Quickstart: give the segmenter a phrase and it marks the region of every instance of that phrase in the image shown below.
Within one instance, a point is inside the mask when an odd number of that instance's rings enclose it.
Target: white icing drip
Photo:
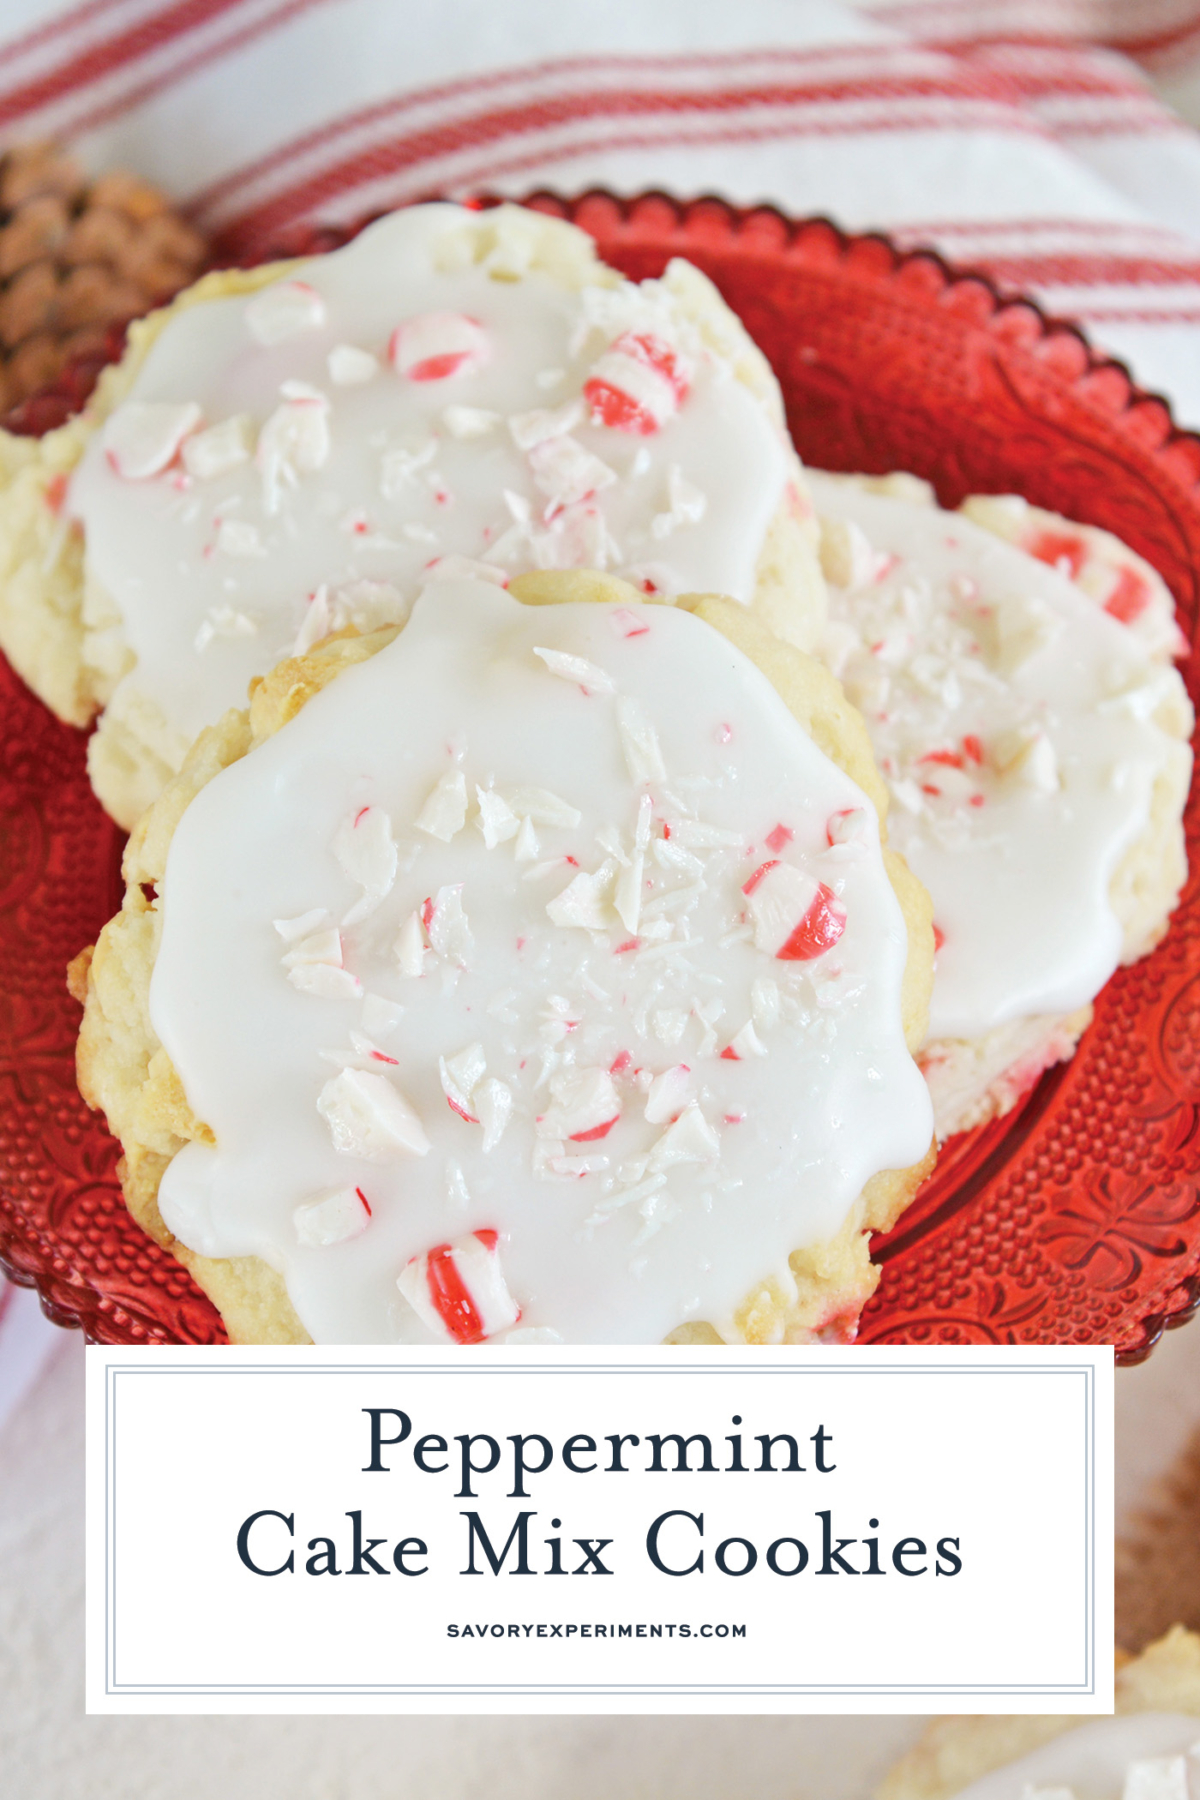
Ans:
[[[1149,715],[1169,687],[1183,697],[1177,674],[1154,665],[1135,636],[1084,598],[1064,576],[956,515],[871,493],[817,474],[812,480],[818,513],[859,527],[873,554],[858,556],[856,586],[832,589],[825,656],[862,712],[891,795],[890,840],[929,889],[940,934],[930,1037],[977,1037],[1005,1022],[1037,1014],[1068,1014],[1088,1002],[1114,971],[1122,950],[1121,929],[1108,899],[1112,874],[1147,824],[1154,775],[1184,751]]]
[[[1121,1800],[1128,1793],[1127,1778],[1142,1765],[1162,1759],[1184,1758],[1184,1794],[1200,1798],[1200,1719],[1188,1715],[1147,1712],[1096,1720],[1065,1733],[1027,1755],[992,1772],[960,1791],[954,1800],[1022,1800],[1028,1790],[1066,1789],[1077,1800]],[[1132,1794],[1148,1792],[1138,1775],[1133,1775]]]
[[[370,580],[392,598],[384,616],[402,620],[431,563],[446,557],[493,565],[497,579],[536,567],[591,566],[640,571],[653,560],[657,582],[669,592],[716,590],[750,601],[760,549],[787,482],[786,448],[766,409],[697,336],[657,283],[574,293],[540,272],[498,281],[483,266],[438,267],[448,237],[476,227],[479,215],[441,204],[398,213],[256,297],[218,299],[179,314],[153,345],[129,395],[85,456],[71,483],[67,509],[84,523],[90,574],[111,597],[137,664],[121,685],[154,702],[184,741],[246,695],[248,681],[290,652],[312,594]],[[627,433],[590,423],[581,390],[604,346],[646,316],[688,350],[693,373],[687,396],[640,446],[633,474]],[[413,379],[392,366],[421,369],[423,352],[469,350],[480,330],[488,351],[442,379]],[[107,441],[129,445],[135,479],[118,476],[104,452]],[[213,625],[219,609],[258,621],[253,637]],[[562,370],[552,410],[545,407],[546,363]],[[389,363],[389,342],[405,319],[421,330],[400,343]],[[332,629],[340,622],[333,602],[313,623]],[[202,419],[208,429],[183,443],[183,467],[169,458]]]
[[[504,1277],[525,1322],[571,1341],[657,1341],[688,1315],[723,1325],[758,1280],[786,1276],[789,1251],[833,1234],[872,1173],[918,1160],[932,1133],[927,1090],[904,1046],[898,1004],[907,937],[862,792],[813,746],[764,677],[700,620],[667,607],[624,609],[639,629],[613,632],[610,608],[585,603],[525,609],[490,584],[462,582],[421,597],[397,642],[317,695],[289,725],[211,782],[182,815],[162,888],[163,936],[151,990],[151,1018],[217,1148],[192,1143],[167,1168],[159,1206],[182,1241],[210,1255],[258,1254],[284,1272],[296,1310],[318,1342],[424,1341],[427,1332],[395,1286],[409,1260],[476,1230],[499,1230]],[[846,926],[829,955],[789,963],[754,946],[742,884],[771,855],[837,890]],[[518,860],[521,835],[489,838],[473,821],[446,840],[415,827],[450,753],[470,795],[496,793],[541,838],[545,873]],[[368,1228],[330,1246],[298,1243],[293,1215],[315,1195],[361,1188],[372,1210]],[[340,957],[366,997],[340,1000],[294,990],[279,959],[297,952]],[[596,843],[599,833],[642,875],[639,930],[632,934],[615,904],[620,860]],[[590,691],[551,672],[539,650],[582,659],[608,676],[614,692]],[[632,708],[666,778],[628,769],[622,727]],[[395,844],[395,878],[370,914],[345,923],[368,875],[377,893],[392,873],[388,844]],[[830,848],[827,820],[851,809],[863,816],[859,841]],[[578,917],[555,924],[552,909],[579,879],[591,883]],[[358,817],[387,863],[348,849],[346,822]],[[748,1056],[721,1056],[735,1032]],[[653,855],[678,843],[683,864]],[[386,1051],[365,1026],[386,1026]]]

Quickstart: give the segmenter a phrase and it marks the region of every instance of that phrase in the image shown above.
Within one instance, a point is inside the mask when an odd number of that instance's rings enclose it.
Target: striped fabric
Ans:
[[[1200,119],[1200,0],[669,0],[445,0],[423,9],[389,0],[91,0],[61,8],[46,0],[5,0],[0,59],[0,132],[11,138],[71,138],[95,167],[127,163],[169,188],[228,252],[243,253],[305,220],[341,220],[436,193],[465,196],[484,188],[517,196],[535,187],[719,191],[737,203],[773,202],[795,213],[828,212],[851,229],[884,228],[906,245],[930,244],[1086,323],[1097,341],[1129,361],[1143,384],[1167,392],[1182,423],[1200,424],[1200,139],[1187,118]]]
[[[1200,139],[1158,89],[1200,109],[1200,0],[743,0],[624,0],[562,7],[547,0],[446,0],[420,11],[385,0],[92,0],[47,17],[44,0],[8,0],[8,19],[30,16],[0,57],[0,124],[8,133],[76,138],[94,163],[129,162],[162,181],[236,254],[312,217],[340,220],[437,192],[464,195],[484,187],[516,195],[536,185],[721,191],[738,202],[770,200],[796,212],[828,211],[852,228],[885,227],[907,244],[926,242],[1036,293],[1050,309],[1083,318],[1104,345],[1131,361],[1144,384],[1168,390],[1184,420],[1200,421],[1196,196],[1200,194]]]
[[[9,0],[8,18],[31,15],[0,58],[0,124],[8,133],[78,138],[93,162],[129,161],[167,184],[231,252],[240,252],[307,218],[342,219],[437,192],[465,195],[484,186],[516,195],[536,185],[721,190],[737,201],[771,200],[794,211],[829,211],[851,227],[877,226],[987,267],[1000,280],[1030,288],[1052,309],[1081,317],[1152,386],[1168,389],[1185,419],[1200,420],[1197,253],[1200,139],[1154,88],[1200,91],[1200,0],[748,0],[631,0],[564,7],[545,0],[446,0],[421,12],[383,0],[92,0],[46,17],[44,0]]]

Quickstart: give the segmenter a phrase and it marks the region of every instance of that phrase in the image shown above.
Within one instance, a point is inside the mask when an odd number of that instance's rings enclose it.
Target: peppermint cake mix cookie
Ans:
[[[521,571],[582,566],[616,569],[649,594],[719,587],[796,645],[815,643],[825,615],[813,520],[770,367],[704,276],[677,260],[660,280],[634,285],[597,261],[591,239],[572,225],[509,205],[486,212],[433,204],[383,218],[342,250],[298,264],[211,275],[131,330],[129,349],[78,419],[40,441],[0,438],[0,648],[60,717],[80,725],[104,708],[89,750],[93,783],[106,808],[128,826],[163,786],[199,730],[245,699],[248,681],[346,623],[365,629],[401,620],[428,574],[477,565],[498,583]]]
[[[1090,1015],[1090,1002],[1118,965],[1144,955],[1162,936],[1186,874],[1181,814],[1189,785],[1191,709],[1178,673],[1067,577],[959,514],[945,513],[908,488],[813,476],[830,594],[830,623],[823,654],[862,711],[892,797],[892,839],[933,895],[937,960],[929,1039],[921,1051],[941,1138],[1007,1111],[1047,1066],[1070,1055]]]
[[[737,603],[700,595],[658,605],[610,576],[574,573],[431,583],[402,629],[336,637],[281,665],[197,744],[129,841],[125,906],[74,972],[87,1000],[79,1051],[80,1088],[123,1140],[125,1193],[135,1218],[193,1269],[238,1341],[468,1342],[531,1330],[573,1342],[845,1339],[876,1281],[864,1234],[897,1218],[930,1164],[930,1098],[908,1048],[923,1037],[933,952],[927,896],[880,839],[886,800],[860,720],[821,665],[765,632]]]
[[[876,1800],[1111,1800],[1188,1800],[1200,1790],[1200,1638],[1177,1627],[1116,1673],[1115,1716],[1084,1720],[1067,1716],[959,1717],[934,1721],[914,1750],[885,1777]]]

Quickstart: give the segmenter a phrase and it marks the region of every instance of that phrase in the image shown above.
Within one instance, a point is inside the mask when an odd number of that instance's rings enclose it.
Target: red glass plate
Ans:
[[[671,256],[685,255],[711,276],[772,361],[784,389],[792,434],[805,461],[838,470],[911,470],[930,479],[947,505],[974,491],[1018,491],[1035,503],[1114,531],[1158,568],[1174,592],[1189,639],[1196,635],[1200,573],[1200,438],[1176,430],[1166,402],[1137,389],[1123,366],[1094,352],[1078,330],[929,253],[901,253],[879,236],[848,237],[824,220],[791,222],[769,208],[739,212],[712,198],[684,205],[655,194],[624,203],[597,193],[570,202],[540,193],[530,203],[585,226],[608,261],[637,278],[659,274]],[[952,1141],[913,1207],[875,1250],[883,1280],[862,1321],[863,1342],[1110,1342],[1131,1362],[1200,1305],[1200,813],[1194,791],[1187,821],[1193,875],[1166,939],[1153,955],[1109,982],[1074,1061],[1051,1072],[1008,1118]],[[16,1281],[37,1286],[50,1316],[105,1341],[221,1341],[224,1332],[210,1304],[126,1216],[115,1175],[116,1146],[74,1092],[72,1054],[78,1011],[65,993],[62,970],[119,903],[119,835],[89,795],[81,735],[61,726],[0,666],[0,1262]],[[11,422],[29,433],[57,424],[80,404],[96,374],[95,364],[70,371]],[[309,231],[304,238],[261,246],[259,257],[333,248],[349,233]],[[1195,695],[1195,652],[1184,671]]]

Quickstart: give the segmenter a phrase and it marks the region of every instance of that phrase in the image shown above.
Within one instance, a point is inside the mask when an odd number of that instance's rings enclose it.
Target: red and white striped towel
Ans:
[[[0,136],[75,139],[93,166],[127,163],[166,186],[232,249],[309,219],[343,220],[434,193],[465,195],[483,188],[518,195],[536,186],[719,192],[738,203],[773,202],[794,213],[826,212],[851,229],[883,228],[905,244],[929,243],[1039,297],[1050,310],[1083,319],[1098,342],[1130,362],[1142,384],[1169,394],[1181,423],[1200,424],[1200,138],[1186,119],[1200,116],[1200,0],[636,0],[567,5],[558,0],[449,0],[419,9],[384,0],[94,0],[64,8],[40,0],[6,0],[0,25]],[[0,1334],[0,1417],[4,1408],[3,1362],[16,1354]]]

